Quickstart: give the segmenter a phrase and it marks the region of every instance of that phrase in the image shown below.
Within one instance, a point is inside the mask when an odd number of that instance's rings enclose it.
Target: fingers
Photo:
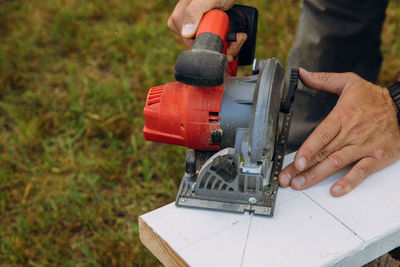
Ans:
[[[362,159],[354,166],[351,169],[347,174],[336,182],[330,189],[331,194],[336,197],[339,197],[344,195],[351,191],[363,181],[371,174],[379,169],[379,165],[376,159],[371,157],[367,157]]]
[[[206,11],[210,10],[215,7],[211,4],[211,1],[204,1],[194,0],[189,3],[189,4],[186,9],[184,15],[182,29],[181,33],[182,37],[187,38],[191,38],[195,36],[198,26],[203,15]]]
[[[194,44],[194,39],[189,39],[183,38],[183,42],[186,48],[190,50],[190,48],[191,50]]]
[[[314,158],[318,158],[318,153],[326,146],[337,136],[341,129],[341,122],[335,118],[335,116],[331,113],[311,134],[302,145],[297,152],[294,160],[295,166],[298,171],[302,171],[306,169],[311,166]]]
[[[247,38],[247,34],[245,33],[237,33],[236,36],[236,42],[234,42],[230,43],[230,44],[227,51],[228,61],[230,62],[234,60],[234,56],[235,58],[239,53],[242,46],[245,42]]]
[[[293,178],[290,183],[292,187],[297,190],[302,190],[311,186],[323,180],[336,172],[349,165],[359,158],[358,153],[354,153],[354,146],[348,146],[338,151],[333,153],[328,156],[325,160],[304,172]]]
[[[233,0],[224,1],[220,0],[180,0],[176,6],[172,14],[168,20],[168,25],[169,29],[178,35],[182,36],[186,47],[191,50],[193,43],[192,39],[195,35],[197,31],[198,26],[202,17],[204,13],[214,8],[218,8],[223,10],[227,10],[233,6],[234,2]],[[244,43],[243,36],[239,36],[238,41],[240,46]],[[233,48],[232,55],[236,56],[238,52],[236,52]]]
[[[333,73],[317,72],[311,73],[300,67],[299,72],[301,81],[308,87],[319,90],[321,90],[337,94],[341,94],[344,89],[348,87],[356,81],[360,79],[356,74],[352,73]]]
[[[176,6],[174,11],[168,21],[168,27],[174,32],[179,35],[182,35],[183,38],[193,38],[195,35],[201,19],[206,12],[214,8],[226,10],[232,7],[235,1],[206,0],[181,0]]]
[[[190,0],[183,0],[179,1],[170,17],[169,18],[167,23],[170,30],[174,32],[175,34],[180,35],[181,35],[181,31],[183,22],[184,14],[187,6],[190,2]]]
[[[233,1],[208,0],[192,0],[187,6],[184,13],[183,19],[183,23],[181,33],[182,37],[187,38],[193,38],[196,33],[199,24],[202,17],[204,13],[214,8],[217,8],[225,10],[229,9],[233,5]]]
[[[322,149],[315,153],[314,157],[310,160],[309,160],[307,164],[307,168],[310,168],[322,162],[333,152],[338,151],[342,149],[346,146],[345,144],[346,140],[346,136],[343,132],[339,132],[333,140],[327,145],[322,148]],[[280,184],[283,188],[289,186],[291,178],[295,177],[301,172],[296,168],[294,163],[288,165],[285,169],[281,171],[279,178],[280,178]]]
[[[299,173],[293,163],[286,167],[282,174],[279,178],[281,186],[286,188],[290,184],[293,188],[297,190],[301,190],[309,187],[323,180],[339,170],[351,164],[360,157],[359,153],[354,153],[354,146],[346,146],[340,150],[328,155],[324,160],[312,167],[301,173]]]

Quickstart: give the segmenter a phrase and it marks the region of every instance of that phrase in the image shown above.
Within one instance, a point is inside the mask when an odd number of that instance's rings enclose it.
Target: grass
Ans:
[[[173,66],[178,53],[184,48],[177,38],[167,29],[166,21],[177,1],[151,0],[146,1],[126,0],[44,0],[38,1],[0,0],[0,266],[26,265],[31,266],[61,265],[66,266],[107,266],[156,265],[160,263],[139,243],[137,217],[174,200],[183,170],[183,148],[145,142],[141,133],[144,123],[142,112],[147,91],[150,87],[173,81]],[[284,63],[294,37],[300,2],[288,0],[278,1],[253,0],[243,2],[267,11],[260,13],[257,53],[258,58],[279,57]],[[379,82],[387,85],[400,66],[400,1],[391,1],[383,37],[383,49],[385,60]]]

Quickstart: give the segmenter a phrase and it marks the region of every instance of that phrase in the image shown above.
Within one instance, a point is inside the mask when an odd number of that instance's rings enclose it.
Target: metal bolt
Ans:
[[[253,205],[257,203],[257,202],[256,198],[252,197],[251,196],[248,200],[249,203]]]

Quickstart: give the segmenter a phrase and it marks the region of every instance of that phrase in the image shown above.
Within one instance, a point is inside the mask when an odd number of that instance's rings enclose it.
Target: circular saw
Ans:
[[[199,25],[192,50],[182,52],[178,57],[175,67],[175,82],[151,88],[148,94],[144,110],[145,124],[143,131],[146,140],[188,147],[185,158],[185,170],[176,200],[176,206],[239,212],[249,212],[258,215],[272,216],[279,185],[277,174],[281,171],[293,112],[291,107],[298,81],[298,69],[291,70],[290,82],[285,83],[285,74],[279,59],[255,60],[254,56],[258,13],[255,8],[240,5],[236,5],[229,11],[211,10],[204,15]],[[235,41],[238,32],[245,32],[248,37],[237,58],[229,64],[226,55],[229,43]],[[245,77],[236,77],[237,65],[252,65],[253,75]]]

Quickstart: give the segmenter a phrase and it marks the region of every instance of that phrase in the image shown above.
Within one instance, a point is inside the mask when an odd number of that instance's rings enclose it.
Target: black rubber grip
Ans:
[[[211,51],[219,53],[223,53],[223,40],[217,34],[211,33],[203,33],[198,36],[197,36],[194,42],[194,44],[192,50],[202,50]]]
[[[222,53],[224,48],[223,45],[223,40],[217,34],[211,33],[202,33],[197,36],[194,43],[193,49],[189,51],[185,51],[181,52],[177,59],[175,67],[175,77],[177,81],[187,84],[200,87],[206,87],[219,86],[224,83],[227,70],[228,62],[227,57]]]

